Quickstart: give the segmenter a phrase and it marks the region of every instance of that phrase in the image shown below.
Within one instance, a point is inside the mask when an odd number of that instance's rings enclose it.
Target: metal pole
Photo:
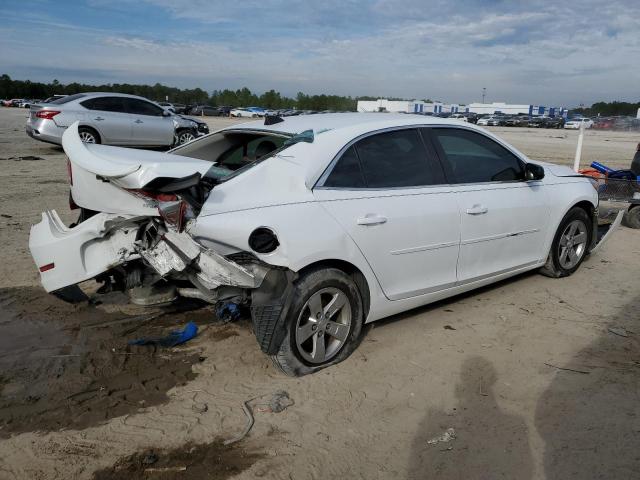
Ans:
[[[581,157],[582,149],[584,134],[585,126],[584,122],[581,122],[579,130],[578,141],[575,155],[574,164],[574,171],[578,173]]]
[[[483,105],[485,103],[486,87],[483,87],[482,92],[483,92],[482,95],[482,101]]]

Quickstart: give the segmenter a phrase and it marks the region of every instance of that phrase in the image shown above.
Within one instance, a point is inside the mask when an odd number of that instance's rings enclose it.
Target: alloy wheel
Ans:
[[[95,136],[91,133],[87,131],[81,131],[79,135],[82,142],[87,143],[95,144],[96,140]]]
[[[588,236],[586,224],[581,220],[574,220],[567,225],[561,236],[558,246],[558,257],[561,267],[569,271],[578,264],[586,252],[587,246]]]
[[[328,287],[315,292],[307,301],[302,308],[297,320],[295,330],[295,339],[298,352],[304,360],[314,364],[322,364],[337,355],[347,341],[351,330],[352,316],[351,306],[348,297],[342,290],[332,287]]]
[[[185,132],[181,134],[180,134],[178,143],[181,145],[189,142],[195,139],[195,136],[190,132]]]

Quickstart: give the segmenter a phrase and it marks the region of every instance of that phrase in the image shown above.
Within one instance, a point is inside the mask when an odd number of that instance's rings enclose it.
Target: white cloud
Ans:
[[[488,99],[521,102],[573,104],[604,99],[637,100],[640,72],[635,65],[640,57],[640,4],[634,1],[582,1],[566,0],[562,3],[464,0],[459,2],[408,0],[327,0],[320,2],[272,0],[257,1],[151,0],[109,0],[92,0],[92,5],[108,17],[113,8],[126,14],[128,8],[146,8],[156,16],[162,14],[164,24],[154,26],[140,19],[145,28],[130,32],[108,23],[85,25],[49,18],[31,19],[39,24],[39,36],[23,37],[18,29],[0,28],[0,63],[26,73],[35,64],[39,71],[64,67],[110,75],[114,82],[137,81],[173,83],[182,86],[201,86],[208,89],[248,87],[259,91],[274,88],[292,96],[298,91],[359,95],[372,94],[464,101],[478,100],[483,86],[488,88]],[[56,47],[55,57],[42,48],[43,41]]]

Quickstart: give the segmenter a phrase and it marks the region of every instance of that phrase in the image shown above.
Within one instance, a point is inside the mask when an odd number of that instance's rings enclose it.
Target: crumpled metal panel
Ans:
[[[196,266],[199,271],[195,274],[205,287],[212,290],[222,285],[246,288],[257,288],[264,277],[263,271],[256,275],[247,269],[229,260],[215,252],[205,248],[193,240],[187,233],[167,232],[157,244],[152,249],[141,249],[140,254],[160,275],[164,276],[172,272],[182,272],[190,265]]]
[[[142,258],[153,268],[157,271],[159,275],[164,276],[173,271],[179,272],[184,270],[187,266],[187,263],[180,257],[178,253],[171,248],[168,243],[162,240],[163,241],[158,242],[154,248],[150,249],[142,250],[139,252]]]

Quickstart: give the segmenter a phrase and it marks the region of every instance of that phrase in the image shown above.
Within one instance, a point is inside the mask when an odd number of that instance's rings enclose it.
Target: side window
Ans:
[[[455,183],[476,183],[502,181],[514,181],[523,180],[524,176],[522,163],[516,156],[498,143],[482,134],[463,129],[441,128],[434,128],[430,130],[435,140],[439,145],[444,156],[443,161],[447,163],[454,176]]]
[[[324,183],[325,187],[348,188],[363,188],[366,186],[360,164],[354,147],[352,146],[344,152],[342,156],[335,165]]]
[[[436,179],[436,174],[427,158],[427,153],[418,130],[410,129],[377,134],[365,138],[357,142],[355,146],[362,168],[367,188],[384,188],[422,186],[439,183]]]
[[[131,98],[125,98],[125,103],[127,107],[128,112],[132,114],[152,116],[162,116],[163,109],[149,102],[143,100]]]
[[[125,112],[125,110],[122,97],[100,97],[96,98],[93,98],[86,100],[80,103],[86,108],[92,110],[111,112],[117,112],[121,113]]]

